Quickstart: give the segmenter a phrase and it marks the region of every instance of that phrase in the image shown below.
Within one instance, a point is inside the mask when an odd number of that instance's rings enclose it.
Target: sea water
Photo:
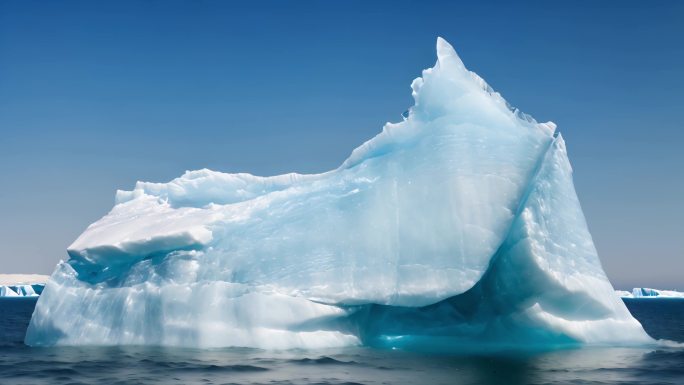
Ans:
[[[254,349],[194,349],[139,347],[67,347],[31,348],[22,344],[25,332],[37,299],[0,299],[0,384],[301,384],[597,384],[684,384],[684,349],[675,347],[645,348],[600,348],[592,347],[556,350],[441,353],[434,353],[376,349],[359,347],[333,350],[309,350],[269,351]],[[656,338],[684,342],[684,299],[626,299],[625,303],[649,334]]]

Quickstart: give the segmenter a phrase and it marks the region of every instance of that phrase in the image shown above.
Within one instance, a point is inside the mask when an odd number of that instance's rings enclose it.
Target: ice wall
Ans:
[[[188,172],[169,183],[138,183],[132,191],[117,191],[116,204],[109,214],[91,225],[68,249],[70,259],[58,266],[39,301],[25,340],[30,345],[75,344],[141,344],[198,346],[245,346],[269,348],[314,348],[366,343],[389,345],[447,336],[452,344],[501,343],[520,345],[567,343],[639,343],[651,341],[618,298],[602,270],[575,193],[565,147],[552,122],[540,123],[510,106],[478,76],[466,69],[450,44],[438,38],[436,65],[411,84],[415,104],[401,123],[387,123],[380,134],[358,147],[338,169],[318,175],[289,174],[266,178],[243,174],[227,174],[204,170]]]

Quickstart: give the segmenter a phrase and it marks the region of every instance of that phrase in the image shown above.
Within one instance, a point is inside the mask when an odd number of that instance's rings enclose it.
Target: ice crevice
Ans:
[[[481,78],[467,69],[450,44],[440,38],[437,42],[437,63],[410,84],[415,103],[399,123],[387,123],[379,134],[356,148],[338,168],[326,173],[307,175],[293,173],[268,177],[201,170],[189,171],[168,183],[138,182],[132,191],[118,191],[112,211],[86,229],[68,248],[69,260],[59,264],[45,288],[34,313],[25,340],[30,345],[130,344],[205,347],[241,346],[273,349],[334,347],[361,344],[392,347],[455,347],[483,345],[528,346],[571,344],[639,344],[652,342],[616,295],[601,266],[575,192],[565,144],[552,122],[540,123],[510,105]]]

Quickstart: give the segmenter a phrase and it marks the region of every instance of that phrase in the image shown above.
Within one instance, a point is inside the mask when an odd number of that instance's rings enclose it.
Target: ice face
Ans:
[[[0,297],[18,297],[19,295],[12,287],[3,285],[4,286],[0,286]]]
[[[25,340],[30,345],[71,344],[145,344],[198,346],[244,346],[269,348],[324,347],[416,339],[447,334],[457,343],[481,340],[527,344],[568,342],[644,342],[650,340],[616,296],[601,267],[575,193],[565,147],[552,122],[540,123],[510,106],[477,75],[467,70],[451,46],[441,38],[437,42],[438,63],[411,84],[415,103],[401,123],[387,123],[380,134],[358,147],[338,169],[318,175],[289,174],[266,178],[245,174],[227,174],[204,170],[188,172],[169,183],[137,183],[133,191],[119,191],[112,212],[90,226],[68,249],[70,260],[58,266],[36,308]]]

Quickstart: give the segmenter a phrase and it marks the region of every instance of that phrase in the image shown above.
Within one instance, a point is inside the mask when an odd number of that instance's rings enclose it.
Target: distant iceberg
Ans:
[[[105,216],[88,227],[68,249],[70,259],[58,265],[38,302],[26,336],[28,345],[134,344],[203,347],[241,346],[273,349],[334,347],[360,344],[390,347],[439,344],[453,347],[489,344],[521,347],[564,344],[636,344],[653,342],[616,294],[603,271],[573,186],[565,144],[554,123],[541,123],[512,107],[478,75],[467,70],[453,48],[444,39],[437,39],[437,63],[411,84],[415,104],[399,123],[387,123],[380,134],[355,149],[338,169],[315,175],[288,174],[271,177],[221,173],[208,170],[190,171],[168,183],[138,182],[132,191],[117,191],[115,207]]]
[[[616,290],[619,296],[623,298],[684,298],[684,293],[672,290],[661,290],[649,288],[633,288],[632,292],[626,291]]]
[[[21,274],[0,274],[0,297],[36,297],[40,295],[49,277],[44,275],[30,274],[31,275]]]
[[[44,288],[45,284],[33,284],[29,285],[27,284],[25,285],[0,285],[0,297],[36,297],[40,295]]]

